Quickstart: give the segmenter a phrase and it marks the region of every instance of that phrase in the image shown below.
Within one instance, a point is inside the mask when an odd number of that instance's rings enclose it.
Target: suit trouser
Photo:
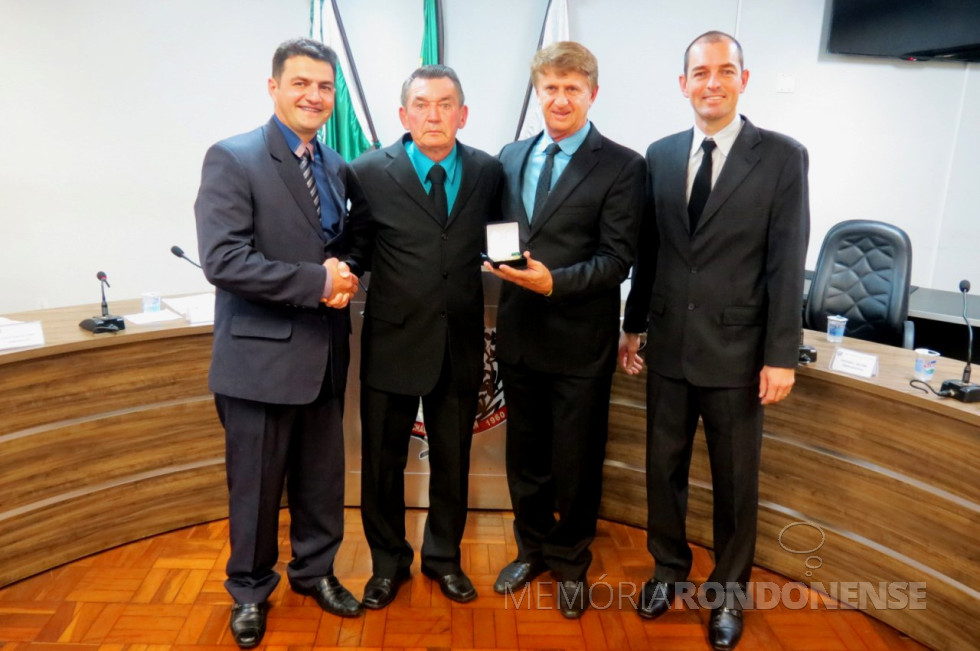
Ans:
[[[278,558],[278,524],[284,481],[288,475],[288,500],[291,519],[290,536],[293,557],[287,568],[290,584],[307,590],[333,571],[333,562],[343,536],[344,486],[343,396],[330,396],[329,381],[325,379],[323,392],[313,403],[306,405],[280,405],[257,402],[216,394],[215,401],[219,417],[226,431],[226,464],[228,485],[231,554],[227,566],[226,588],[237,603],[260,603],[266,601],[281,578],[274,568]]]
[[[377,390],[362,382],[361,410],[362,432],[362,521],[371,552],[374,575],[391,578],[399,570],[408,571],[414,557],[413,550],[406,539],[405,520],[404,474],[411,434],[421,398],[429,455],[429,508],[425,526],[421,554],[423,567],[440,575],[460,572],[460,546],[466,522],[470,455],[473,427],[477,409],[478,390],[459,391],[453,377],[448,349],[442,371],[435,387],[424,396],[398,394]]]
[[[685,525],[688,495],[688,478],[694,437],[699,417],[703,420],[712,479],[714,569],[707,581],[723,584],[738,583],[743,586],[749,579],[754,555],[757,525],[759,467],[761,451],[763,410],[756,385],[733,388],[707,388],[695,386],[684,380],[669,379],[651,371],[648,376],[647,395],[647,445],[648,547],[656,562],[654,578],[669,583],[687,580],[692,564],[692,555],[687,541]]]
[[[515,516],[514,529],[519,551],[518,560],[547,565],[560,580],[584,580],[592,558],[589,546],[594,538],[601,495],[602,473],[607,438],[611,374],[599,377],[575,377],[537,372],[520,363],[515,365],[498,362],[507,406],[506,462],[508,483]]]

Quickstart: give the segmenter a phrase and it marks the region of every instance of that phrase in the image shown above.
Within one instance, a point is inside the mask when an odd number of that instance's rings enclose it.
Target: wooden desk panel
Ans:
[[[211,345],[210,326],[189,326],[182,321],[150,326],[132,326],[120,333],[96,335],[78,329],[78,321],[98,312],[95,306],[10,315],[17,320],[42,320],[47,345],[39,348],[0,352],[0,550],[0,585],[125,542],[227,515],[227,492],[224,473],[224,438],[206,382]],[[115,305],[121,314],[140,310],[138,301]]]
[[[927,610],[869,610],[872,614],[937,649],[971,648],[980,635],[978,532],[980,491],[973,469],[980,458],[980,407],[922,395],[908,388],[914,353],[846,339],[845,346],[881,355],[882,375],[869,381],[828,371],[833,349],[819,333],[808,333],[808,342],[820,349],[820,363],[800,370],[792,398],[766,411],[756,563],[805,582],[926,581]],[[0,586],[110,546],[227,515],[222,433],[205,383],[211,328],[175,323],[146,327],[128,326],[123,334],[94,336],[78,329],[76,322],[98,311],[92,306],[11,316],[45,321],[46,347],[0,353],[0,550]],[[603,517],[645,527],[645,376],[629,377],[619,372],[614,379],[602,509]],[[692,470],[688,524],[689,539],[711,545],[711,487],[702,433],[698,436]],[[815,554],[800,554],[779,541],[821,534],[826,538]],[[936,380],[959,377],[962,364],[941,359]],[[140,309],[133,301],[118,307],[120,314]],[[820,568],[809,570],[804,562],[818,557]]]
[[[818,348],[819,363],[797,372],[797,384],[790,398],[766,411],[760,486],[760,510],[756,563],[806,583],[863,582],[926,582],[925,610],[870,608],[866,611],[936,649],[973,649],[980,633],[980,483],[975,472],[980,455],[980,406],[927,396],[909,387],[914,361],[914,352],[847,339],[844,347],[879,355],[881,373],[869,381],[828,370],[834,348],[821,333],[807,332],[807,343]],[[601,513],[603,517],[640,526],[646,526],[645,453],[645,373],[633,378],[617,371],[614,383]],[[691,541],[711,547],[712,488],[703,431],[698,431],[692,463],[687,533]],[[933,385],[961,376],[962,363],[942,359]],[[795,553],[818,546],[812,553]]]

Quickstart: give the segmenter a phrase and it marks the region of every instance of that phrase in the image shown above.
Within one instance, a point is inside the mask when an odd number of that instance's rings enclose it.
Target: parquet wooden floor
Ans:
[[[263,647],[272,651],[379,649],[674,649],[683,651],[709,649],[705,629],[707,610],[677,607],[655,622],[643,621],[622,598],[607,608],[592,608],[579,620],[566,620],[553,610],[554,592],[546,574],[537,580],[521,602],[496,595],[491,588],[497,571],[515,555],[511,512],[479,511],[469,513],[461,561],[481,596],[467,605],[448,601],[433,582],[419,574],[417,558],[412,577],[389,608],[354,619],[341,619],[322,613],[313,600],[291,592],[284,579],[274,594]],[[228,633],[229,598],[222,585],[228,552],[226,519],[172,532],[95,555],[0,589],[0,650],[5,651],[204,651],[237,649]],[[774,609],[747,611],[745,636],[738,648],[747,651],[921,650],[925,648],[859,611],[826,608],[794,610],[781,606]],[[620,581],[641,585],[653,570],[642,529],[602,521],[593,549],[595,557],[588,579],[609,584],[620,594]],[[339,577],[359,597],[370,574],[370,558],[357,509],[347,510],[347,533],[334,568]],[[694,581],[703,581],[712,564],[708,551],[694,546]],[[409,538],[418,550],[426,511],[413,510],[408,515]],[[283,511],[280,531],[282,558],[289,558],[288,513]],[[756,567],[751,580],[784,583],[788,580]],[[596,592],[592,602],[604,606],[610,592]]]

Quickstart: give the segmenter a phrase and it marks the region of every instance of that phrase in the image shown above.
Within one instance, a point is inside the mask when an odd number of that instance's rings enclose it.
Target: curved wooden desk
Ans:
[[[117,334],[94,335],[77,328],[78,321],[99,312],[95,305],[10,315],[17,320],[42,320],[46,344],[39,348],[0,352],[0,550],[0,586],[100,550],[165,531],[227,516],[227,499],[224,469],[224,438],[206,382],[211,348],[211,326],[190,326],[182,320],[154,326],[131,326]],[[137,301],[119,301],[113,304],[116,315],[141,311]]]
[[[806,342],[818,348],[818,363],[798,371],[796,387],[788,400],[766,410],[760,486],[759,531],[755,563],[808,584],[821,583],[827,588],[852,582],[869,582],[877,590],[879,582],[925,582],[925,610],[876,608],[868,599],[867,612],[935,649],[974,649],[980,636],[980,487],[976,470],[980,459],[980,407],[925,395],[909,387],[914,361],[914,352],[846,338],[842,346],[879,355],[881,372],[870,381],[828,370],[834,348],[821,333],[807,332]],[[645,374],[633,378],[618,371],[614,383],[602,517],[646,527],[645,458]],[[712,488],[703,432],[698,432],[692,464],[687,537],[700,544],[711,547]],[[934,386],[942,379],[959,379],[963,363],[940,359]]]
[[[827,370],[833,349],[819,333],[808,333],[807,341],[819,349],[819,363],[801,370],[791,398],[766,412],[757,564],[805,582],[927,582],[925,610],[867,609],[870,613],[936,649],[972,649],[980,634],[980,545],[980,486],[975,473],[980,454],[980,407],[927,396],[909,389],[913,352],[846,339],[844,346],[880,355],[882,373],[870,382]],[[77,328],[78,321],[98,311],[90,305],[10,316],[19,320],[43,320],[47,345],[34,349],[0,352],[0,550],[0,586],[118,544],[227,515],[222,434],[206,384],[212,328],[177,322],[154,326],[131,326],[117,335],[92,335]],[[614,381],[602,517],[645,527],[645,378],[617,374]],[[711,546],[711,485],[703,436],[698,436],[692,465],[688,531],[692,541]],[[958,378],[963,365],[941,359],[936,378]],[[140,310],[136,301],[113,305],[120,315]]]

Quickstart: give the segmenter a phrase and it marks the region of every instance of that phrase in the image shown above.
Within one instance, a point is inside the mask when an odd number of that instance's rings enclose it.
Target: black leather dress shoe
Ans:
[[[565,618],[572,619],[576,619],[582,616],[587,607],[589,598],[588,591],[588,587],[584,581],[561,581],[558,585],[557,593],[558,609]]]
[[[547,569],[543,564],[536,563],[532,563],[516,560],[505,566],[500,572],[493,586],[493,590],[499,594],[505,594],[509,591],[512,592],[516,589],[522,588],[528,583]]]
[[[363,613],[362,604],[344,587],[333,574],[320,579],[311,589],[303,588],[293,585],[292,589],[297,593],[313,597],[324,611],[342,617],[356,617]]]
[[[439,575],[433,571],[423,567],[422,572],[424,575],[438,582],[440,589],[445,596],[454,601],[461,603],[465,603],[473,600],[477,597],[477,593],[469,578],[461,571],[454,573],[443,575]]]
[[[234,603],[231,610],[230,627],[234,640],[240,648],[253,648],[261,642],[266,629],[266,623],[267,603]]]
[[[743,614],[742,610],[735,608],[722,607],[713,610],[710,616],[708,627],[709,642],[713,649],[724,651],[734,650],[740,640],[743,629]]]
[[[654,619],[666,613],[672,606],[675,594],[675,584],[662,582],[651,578],[642,586],[640,601],[637,605],[637,611],[640,616],[647,619]]]
[[[373,574],[365,586],[362,602],[363,606],[370,609],[381,609],[389,605],[395,599],[399,586],[410,577],[410,573],[407,569],[396,572],[395,576],[391,578]]]

